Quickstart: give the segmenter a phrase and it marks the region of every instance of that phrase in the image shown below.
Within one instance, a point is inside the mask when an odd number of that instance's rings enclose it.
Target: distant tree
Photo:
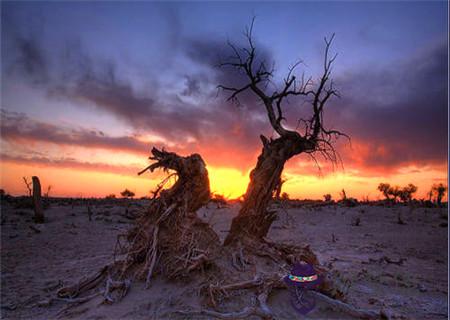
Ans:
[[[401,187],[396,186],[392,186],[388,183],[380,183],[378,186],[378,190],[381,191],[386,198],[386,200],[394,200],[394,202],[397,202],[397,199],[401,197],[402,193],[402,189],[399,188]],[[391,197],[392,195],[392,199]]]
[[[325,202],[331,202],[332,198],[331,194],[327,194],[323,195]]]
[[[400,190],[400,195],[399,195],[401,200],[406,203],[406,202],[410,202],[412,199],[412,195],[418,190],[417,186],[414,185],[410,183],[405,187]]]
[[[284,191],[281,195],[281,198],[279,198],[283,201],[285,201],[289,200],[289,194],[285,192]]]
[[[294,64],[289,70],[280,87],[274,88],[276,76],[273,65],[270,61],[265,61],[263,55],[259,55],[252,36],[253,22],[245,33],[247,46],[239,47],[229,43],[232,54],[221,66],[235,69],[236,74],[242,75],[246,80],[240,83],[230,83],[219,85],[220,89],[229,92],[228,100],[239,103],[239,98],[247,92],[251,92],[253,96],[257,98],[261,107],[266,111],[267,119],[277,136],[270,139],[261,134],[262,149],[255,167],[250,173],[250,179],[242,206],[237,216],[233,218],[230,230],[225,240],[225,245],[240,242],[245,238],[252,238],[259,241],[266,236],[272,223],[276,218],[276,212],[267,209],[279,184],[285,164],[292,158],[301,154],[314,156],[320,154],[326,159],[336,163],[340,160],[334,148],[334,144],[338,138],[345,135],[338,131],[326,128],[324,121],[328,103],[334,97],[338,97],[339,93],[335,87],[331,76],[336,55],[332,55],[330,50],[334,35],[329,39],[325,38],[325,48],[321,76],[316,80],[299,75],[295,76],[296,68],[301,65],[301,61]],[[298,121],[299,126],[295,129],[286,125],[286,107],[289,100],[298,99],[298,106],[305,110],[303,118]],[[304,100],[306,105],[299,101]]]
[[[5,200],[9,199],[10,196],[7,193],[4,189],[0,189],[0,198],[1,200]]]
[[[110,194],[106,196],[105,199],[116,199],[116,198],[115,194]]]
[[[410,184],[403,188],[398,187],[400,186],[391,186],[390,184],[386,183],[380,183],[378,187],[378,190],[383,193],[383,194],[386,198],[386,200],[394,200],[396,203],[398,198],[405,202],[411,200],[412,194],[416,192],[417,191],[417,187],[412,184]]]
[[[347,197],[347,195],[345,189],[342,189],[341,193],[340,191],[341,200],[340,200],[345,206],[352,207],[356,206],[358,203],[357,199],[356,199],[352,197]]]
[[[432,201],[433,193],[433,188],[427,193],[428,199],[428,201],[432,202],[430,201]]]
[[[430,191],[432,195],[435,195],[436,203],[440,206],[447,190],[447,187],[441,183],[437,184],[434,184],[432,187],[431,191]]]
[[[48,185],[47,189],[44,195],[47,199],[49,196],[49,194],[52,188],[52,185]]]
[[[393,186],[395,187],[391,187],[390,192],[390,193],[393,197],[394,202],[397,202],[397,199],[400,197],[401,193],[401,189],[397,186]]]
[[[125,189],[125,190],[121,192],[122,197],[127,198],[133,198],[135,195],[135,193],[127,189]]]
[[[29,180],[25,177],[23,177],[23,180],[25,184],[28,191],[29,197],[33,196],[32,195],[32,182],[28,181]]]
[[[341,192],[340,191],[341,200],[343,201],[347,200],[347,196],[345,191],[343,188]]]
[[[386,200],[390,200],[390,192],[391,188],[390,184],[386,183],[380,183],[378,186],[378,190],[383,193],[383,194],[386,198]]]

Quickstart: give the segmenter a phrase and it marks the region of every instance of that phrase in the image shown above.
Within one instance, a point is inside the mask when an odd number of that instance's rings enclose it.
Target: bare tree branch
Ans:
[[[239,95],[250,89],[264,103],[271,126],[280,137],[294,137],[303,143],[305,151],[317,151],[326,152],[329,160],[335,160],[336,156],[331,156],[335,151],[330,143],[321,146],[317,146],[329,140],[326,136],[332,137],[348,136],[336,130],[326,130],[323,124],[323,112],[326,104],[333,96],[340,97],[339,93],[335,88],[331,78],[332,66],[337,57],[337,53],[330,57],[330,49],[335,36],[334,33],[329,39],[325,37],[325,48],[322,73],[315,87],[311,77],[306,78],[303,72],[299,81],[294,73],[303,62],[299,60],[290,67],[286,76],[283,80],[282,90],[276,90],[271,94],[266,93],[267,84],[272,81],[274,66],[269,71],[266,67],[266,61],[261,61],[255,66],[257,59],[257,54],[252,35],[255,18],[253,18],[250,26],[246,28],[244,34],[247,43],[247,47],[239,49],[229,41],[228,43],[234,55],[230,60],[221,64],[222,67],[232,67],[246,75],[248,82],[240,87],[227,86],[222,84],[217,88],[229,92],[228,100],[239,104]],[[304,131],[289,130],[282,124],[285,119],[283,109],[290,96],[313,96],[310,102],[312,109],[312,115],[310,119],[300,119],[299,123],[304,123]]]

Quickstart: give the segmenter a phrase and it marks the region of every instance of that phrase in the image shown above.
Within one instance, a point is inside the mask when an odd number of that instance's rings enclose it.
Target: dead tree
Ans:
[[[47,190],[44,195],[46,198],[49,198],[49,195],[52,188],[52,185],[48,185],[47,188]]]
[[[159,192],[159,197],[152,202],[149,209],[149,214],[145,214],[137,220],[136,228],[130,231],[127,236],[129,242],[131,243],[126,264],[132,264],[138,262],[146,262],[143,271],[148,286],[158,258],[160,265],[160,269],[168,278],[181,276],[200,268],[212,261],[213,248],[220,246],[219,238],[209,225],[201,221],[195,212],[210,201],[210,191],[208,174],[205,163],[199,154],[195,154],[185,157],[181,157],[176,154],[153,148],[150,159],[156,161],[138,174],[142,174],[149,169],[152,173],[156,168],[161,168],[166,171],[170,170],[176,172],[177,180],[170,189],[155,192],[155,197]],[[180,266],[179,260],[184,261],[184,265]],[[159,184],[158,189],[162,188],[163,184]]]
[[[96,273],[89,277],[84,278],[76,284],[59,289],[56,297],[50,299],[49,303],[54,300],[69,303],[57,314],[68,317],[72,311],[76,313],[83,311],[71,309],[94,298],[103,303],[114,303],[126,295],[133,281],[140,279],[151,285],[154,274],[160,274],[170,279],[181,278],[189,281],[199,294],[200,310],[173,310],[172,313],[181,313],[187,315],[199,314],[222,319],[238,319],[255,315],[265,319],[274,319],[274,315],[268,304],[268,299],[273,289],[286,287],[283,280],[289,265],[296,261],[304,261],[315,266],[318,273],[325,275],[327,269],[319,264],[318,259],[309,247],[282,243],[250,241],[244,246],[221,246],[219,238],[209,225],[198,218],[194,211],[207,204],[210,198],[209,180],[205,164],[200,156],[195,154],[186,157],[154,148],[150,159],[155,161],[145,170],[153,171],[158,168],[172,172],[158,187],[148,209],[141,213],[133,228],[123,235],[127,241],[120,241],[123,237],[119,237],[114,255],[114,261],[103,267]],[[320,290],[329,305],[360,316],[368,313],[337,300],[343,297],[344,289],[333,283],[330,278],[325,277]],[[239,290],[240,298],[247,299],[252,306],[237,312],[224,312],[216,309],[234,296],[234,290]],[[177,179],[173,186],[163,190],[164,182],[169,180],[175,173]]]
[[[105,287],[102,293],[104,302],[110,303],[121,299],[126,293],[133,280],[137,279],[144,280],[149,287],[155,273],[163,274],[168,278],[179,278],[208,267],[221,251],[219,237],[209,225],[198,218],[195,212],[202,206],[207,204],[210,198],[210,191],[208,175],[205,164],[200,155],[195,154],[185,157],[169,152],[152,148],[152,155],[149,159],[155,161],[138,174],[142,174],[148,170],[152,172],[160,167],[165,171],[174,171],[169,176],[177,175],[177,181],[168,189],[162,190],[164,183],[160,184],[150,205],[137,219],[133,228],[118,238],[114,256],[123,256],[103,268],[97,273],[81,281],[73,286],[62,288],[58,293],[58,297],[65,299],[71,303],[83,302],[97,296],[99,292],[93,293],[100,285]]]
[[[444,197],[447,190],[447,187],[441,183],[437,184],[434,184],[430,192],[430,200],[433,194],[437,195],[436,196],[436,202],[438,206],[441,206],[442,202],[442,200]]]
[[[332,65],[336,58],[336,55],[330,57],[330,49],[334,36],[329,39],[325,38],[325,49],[323,71],[317,83],[310,78],[306,80],[303,75],[300,80],[293,74],[301,62],[295,63],[289,70],[281,89],[268,93],[267,87],[272,83],[273,73],[273,68],[267,68],[265,61],[258,61],[256,49],[252,37],[253,21],[251,26],[245,32],[247,47],[240,50],[234,45],[230,44],[233,54],[232,58],[220,66],[233,68],[247,77],[247,83],[240,87],[220,85],[219,89],[230,92],[229,101],[238,101],[239,96],[244,92],[250,90],[259,100],[264,105],[269,121],[277,136],[269,139],[263,135],[260,136],[263,146],[262,151],[258,158],[256,166],[250,173],[250,181],[245,194],[242,207],[238,215],[233,219],[230,231],[224,244],[230,244],[244,237],[262,239],[267,233],[275,217],[275,212],[268,211],[268,205],[279,182],[285,163],[291,158],[300,154],[313,154],[320,153],[328,160],[335,162],[339,161],[339,156],[332,145],[338,137],[346,135],[336,130],[329,130],[324,127],[324,113],[325,107],[330,98],[339,95],[331,79]],[[284,118],[283,109],[289,98],[304,97],[311,112],[310,118],[298,120],[303,127],[299,130],[288,129],[283,123]]]
[[[23,177],[23,180],[25,184],[28,191],[28,194],[31,199],[32,195],[32,187],[31,189],[32,184],[31,181],[30,183],[26,177]]]
[[[41,191],[41,187],[39,179],[36,175],[32,177],[33,191],[33,205],[35,214],[34,217],[34,221],[37,223],[43,223],[44,221],[44,215],[42,202]]]

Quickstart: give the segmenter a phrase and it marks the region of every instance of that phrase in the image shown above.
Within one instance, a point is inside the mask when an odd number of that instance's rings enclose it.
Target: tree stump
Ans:
[[[44,223],[44,214],[42,201],[41,192],[41,187],[39,179],[36,175],[32,177],[33,191],[33,206],[35,215],[34,216],[34,221],[37,223]]]
[[[132,282],[139,279],[145,281],[147,288],[151,283],[154,274],[161,274],[169,278],[177,278],[190,276],[197,271],[204,270],[212,266],[215,259],[221,254],[221,247],[219,238],[213,229],[206,223],[197,217],[196,212],[199,208],[207,204],[210,199],[210,191],[208,173],[204,162],[200,155],[195,154],[185,157],[169,152],[152,148],[152,155],[149,159],[155,162],[139,173],[140,175],[149,169],[152,173],[155,169],[160,168],[167,172],[172,171],[168,177],[176,176],[177,180],[170,188],[163,190],[164,185],[168,182],[168,178],[164,179],[159,185],[148,209],[137,218],[134,227],[125,234],[119,236],[114,256],[123,254],[122,258],[114,261],[93,275],[84,279],[73,286],[63,288],[58,291],[59,298],[72,299],[68,302],[85,301],[85,297],[94,297],[93,292],[100,286],[106,286],[103,292],[104,302],[110,303],[120,300],[127,292]],[[123,237],[127,240],[123,243],[119,240]],[[82,294],[84,297],[76,298]]]

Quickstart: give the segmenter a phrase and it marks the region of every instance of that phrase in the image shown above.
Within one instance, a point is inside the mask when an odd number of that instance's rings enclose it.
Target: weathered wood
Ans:
[[[244,199],[243,205],[237,217],[233,219],[230,231],[225,241],[227,246],[245,237],[261,239],[266,235],[277,214],[268,210],[268,204],[281,181],[281,176],[285,163],[291,158],[302,153],[311,154],[317,152],[327,159],[336,162],[339,158],[333,146],[333,142],[340,136],[346,135],[336,130],[328,130],[324,128],[323,117],[324,107],[329,99],[334,96],[340,96],[334,88],[331,78],[331,67],[337,55],[329,58],[329,51],[334,36],[329,40],[325,38],[325,48],[323,72],[317,83],[311,79],[298,81],[294,74],[295,68],[302,63],[298,61],[289,71],[282,87],[271,94],[267,93],[268,84],[272,82],[275,70],[267,68],[268,63],[257,58],[252,36],[253,22],[245,34],[249,45],[241,50],[230,44],[234,54],[229,61],[220,65],[231,67],[236,69],[247,77],[247,83],[240,87],[219,85],[222,90],[230,92],[228,100],[237,101],[240,94],[246,91],[251,91],[259,100],[266,110],[269,122],[278,137],[274,140],[261,136],[263,149],[255,167],[250,174],[250,181]],[[307,117],[299,119],[297,127],[302,126],[300,130],[289,128],[283,125],[283,108],[288,98],[294,96],[312,97],[308,102],[311,114]]]
[[[350,315],[359,319],[366,319],[370,320],[383,319],[380,313],[375,311],[362,309],[358,308],[346,303],[329,297],[319,292],[315,291],[310,291],[310,294],[319,300],[325,303],[335,311],[342,312]]]
[[[121,258],[104,267],[98,272],[72,286],[62,288],[58,292],[58,296],[73,299],[82,295],[93,297],[92,292],[103,286],[102,292],[105,302],[112,303],[120,300],[128,291],[132,280],[137,279],[145,280],[147,288],[151,283],[155,272],[160,272],[169,278],[182,277],[201,269],[221,253],[219,237],[209,225],[203,222],[196,216],[195,211],[210,201],[210,191],[208,173],[203,159],[197,154],[184,157],[166,151],[153,148],[150,159],[155,161],[141,173],[147,170],[153,171],[158,168],[175,171],[177,181],[169,188],[164,190],[161,183],[148,209],[141,214],[136,220],[133,228],[123,235],[128,241],[123,247],[119,240],[118,252],[114,251],[114,256],[124,255]],[[88,300],[80,299],[80,303]]]
[[[36,175],[32,177],[33,191],[33,201],[34,213],[35,213],[34,217],[34,221],[37,223],[44,223],[45,217],[44,219],[44,214],[42,201],[41,192],[41,187],[39,179]]]
[[[309,144],[296,134],[290,136],[284,137],[269,141],[263,138],[263,148],[261,154],[258,158],[257,164],[250,174],[250,180],[239,215],[232,220],[230,231],[225,241],[226,245],[236,241],[245,236],[261,239],[266,235],[272,223],[276,217],[276,213],[268,210],[269,203],[272,199],[273,195],[280,183],[283,169],[286,161],[295,155],[307,150]]]

